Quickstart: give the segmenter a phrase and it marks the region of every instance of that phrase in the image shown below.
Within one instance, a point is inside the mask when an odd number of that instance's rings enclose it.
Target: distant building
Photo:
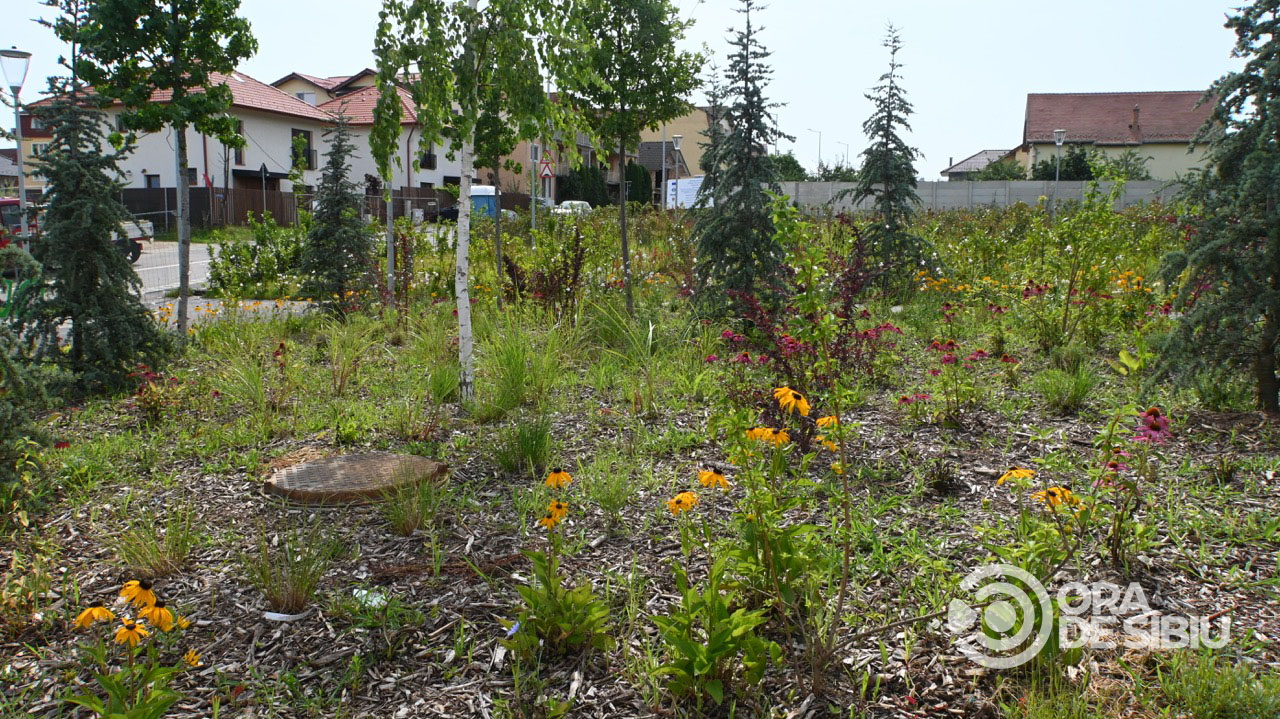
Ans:
[[[1039,161],[1053,158],[1057,151],[1053,131],[1061,128],[1066,131],[1066,144],[1081,144],[1113,158],[1131,149],[1148,159],[1147,167],[1154,179],[1171,180],[1202,164],[1205,147],[1193,147],[1194,137],[1212,114],[1212,101],[1197,105],[1205,93],[1199,91],[1166,92],[1072,93],[1036,93],[1028,94],[1022,143],[1010,153],[1011,157],[1028,170]]]
[[[983,150],[956,163],[952,164],[940,173],[949,181],[963,181],[972,179],[972,175],[984,169],[993,162],[999,161],[1011,152],[1008,150]]]
[[[0,151],[0,197],[18,196],[18,170],[16,162],[10,158],[9,154]],[[14,148],[14,154],[16,157],[16,148]]]
[[[355,74],[326,77],[322,77],[295,72],[285,76],[272,83],[273,86],[314,106],[318,106],[342,96],[374,85],[376,80],[376,71],[366,68]]]
[[[663,189],[661,185],[663,177],[663,167],[666,166],[666,176],[668,180],[689,177],[692,173],[683,154],[683,148],[688,145],[682,144],[682,150],[676,150],[670,140],[666,142],[641,142],[639,148],[639,162],[651,175],[655,203],[661,203]]]
[[[690,173],[694,175],[702,174],[700,162],[705,149],[703,146],[707,141],[705,134],[710,126],[709,107],[696,107],[691,105],[687,113],[660,126],[655,130],[647,129],[641,132],[641,142],[661,142],[664,136],[669,143],[676,134],[682,135],[681,153]]]

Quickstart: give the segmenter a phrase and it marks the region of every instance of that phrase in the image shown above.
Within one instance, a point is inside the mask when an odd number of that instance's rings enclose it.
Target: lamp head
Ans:
[[[31,53],[12,48],[5,50],[0,48],[0,70],[3,74],[8,85],[12,90],[15,98],[23,85],[28,69]]]
[[[682,143],[683,137],[681,134],[675,134],[672,138],[672,145],[674,150],[679,151],[681,150]]]
[[[1064,144],[1066,133],[1066,129],[1055,129],[1053,133],[1055,145],[1060,147]]]

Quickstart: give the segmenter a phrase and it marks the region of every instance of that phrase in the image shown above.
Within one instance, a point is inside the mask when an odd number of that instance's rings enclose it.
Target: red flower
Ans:
[[[59,450],[69,448],[71,442],[63,440],[64,441],[58,441],[54,444],[54,448]]]
[[[717,355],[713,354],[709,354],[703,359],[707,363],[713,363],[719,360]]]
[[[954,364],[958,361],[956,355],[950,353],[946,353],[941,359],[941,363],[944,365],[949,365]]]
[[[1014,364],[1018,364],[1019,360],[1012,356],[1007,354],[1003,354],[1000,361],[1004,363]]]

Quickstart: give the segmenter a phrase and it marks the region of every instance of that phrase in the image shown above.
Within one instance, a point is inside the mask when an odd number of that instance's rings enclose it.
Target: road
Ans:
[[[154,293],[158,294],[178,287],[179,280],[178,269],[178,247],[176,242],[143,242],[143,251],[141,257],[133,266],[142,281],[144,296]],[[192,287],[202,286],[207,280],[209,272],[210,244],[191,244],[190,282]]]

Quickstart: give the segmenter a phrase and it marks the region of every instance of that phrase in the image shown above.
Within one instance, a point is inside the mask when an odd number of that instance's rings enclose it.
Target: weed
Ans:
[[[517,474],[527,472],[533,476],[537,476],[548,467],[552,449],[551,430],[551,418],[546,415],[538,415],[532,419],[520,418],[510,425],[501,429],[494,450],[494,458],[500,468],[508,474]]]
[[[405,476],[414,470],[402,467],[397,473],[396,479],[397,489],[388,492],[383,495],[382,512],[393,532],[401,536],[410,536],[418,529],[434,525],[440,508],[446,497],[446,488],[433,477]]]
[[[241,554],[241,565],[249,582],[263,594],[271,611],[287,614],[299,613],[306,606],[318,587],[331,562],[340,554],[341,544],[320,529],[317,523],[307,529],[299,528],[279,533],[269,539],[265,530],[259,534],[256,551]]]
[[[1165,705],[1197,719],[1271,719],[1280,715],[1280,678],[1273,673],[1257,674],[1248,664],[1226,661],[1207,653],[1198,655],[1188,652],[1170,654],[1156,673]]]
[[[1047,369],[1036,377],[1033,383],[1037,391],[1043,396],[1050,411],[1062,416],[1075,414],[1084,404],[1101,379],[1088,367],[1083,365],[1071,372],[1058,369]]]
[[[193,512],[188,504],[170,511],[165,518],[153,514],[136,520],[110,542],[111,549],[115,553],[118,563],[129,571],[131,575],[152,580],[173,574],[182,568],[191,552],[201,541],[200,535],[193,525]]]

